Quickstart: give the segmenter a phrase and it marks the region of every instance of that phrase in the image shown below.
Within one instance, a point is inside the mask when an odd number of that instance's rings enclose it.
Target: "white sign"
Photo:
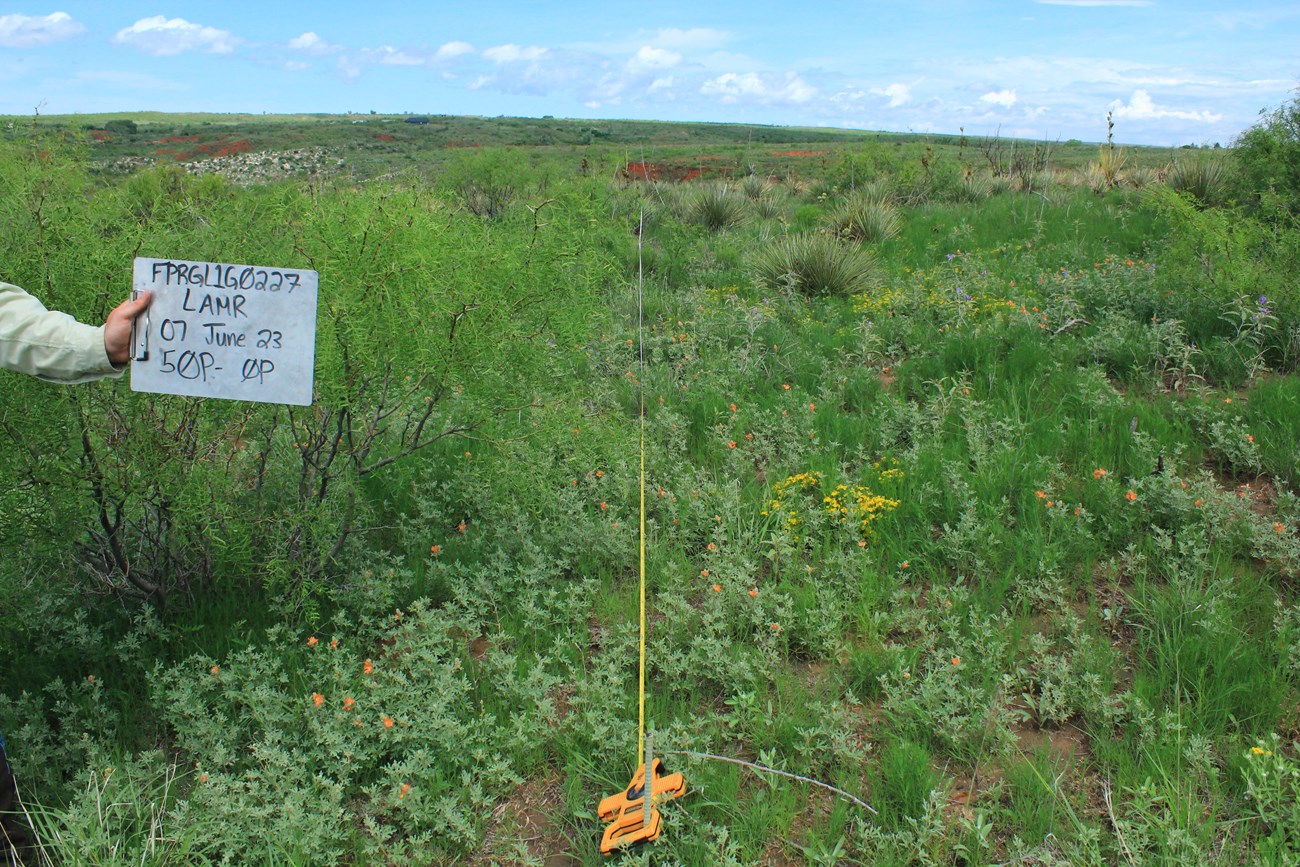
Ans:
[[[308,270],[147,258],[135,258],[133,290],[153,292],[153,299],[146,313],[136,320],[131,382],[134,391],[301,405],[312,403],[318,274]]]

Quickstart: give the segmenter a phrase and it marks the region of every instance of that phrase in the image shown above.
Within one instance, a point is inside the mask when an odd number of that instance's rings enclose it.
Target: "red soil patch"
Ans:
[[[166,137],[157,141],[158,144],[177,143],[191,143],[199,141],[199,135],[191,135],[189,136],[174,136]]]
[[[204,154],[214,157],[219,157],[248,152],[254,149],[252,143],[246,139],[240,139],[232,142],[215,142],[197,146],[190,156]]]
[[[90,130],[92,141],[99,142],[108,141],[112,139],[112,135],[104,130]]]
[[[255,149],[253,143],[247,139],[239,139],[232,141],[218,141],[197,145],[189,151],[177,149],[160,148],[155,151],[157,156],[172,155],[177,162],[200,158],[209,158],[220,157],[249,152]],[[163,141],[179,141],[188,143],[198,140],[194,137],[175,137]]]
[[[380,133],[376,133],[373,137],[378,140],[383,141],[389,142],[396,141],[395,137],[391,135]]]
[[[694,180],[700,177],[703,172],[699,168],[677,165],[643,162],[629,162],[621,172],[622,176],[629,179],[659,181],[659,180],[681,182]]]

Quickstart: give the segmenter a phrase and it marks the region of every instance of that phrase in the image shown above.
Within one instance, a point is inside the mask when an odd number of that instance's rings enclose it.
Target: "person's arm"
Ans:
[[[121,304],[111,312],[103,326],[82,324],[67,314],[49,310],[38,300],[17,286],[0,282],[0,367],[28,374],[52,382],[75,383],[108,377],[120,376],[130,358],[130,339],[131,323],[149,304],[148,296]]]

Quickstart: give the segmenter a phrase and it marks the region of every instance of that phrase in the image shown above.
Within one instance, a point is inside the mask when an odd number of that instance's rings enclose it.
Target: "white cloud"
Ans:
[[[155,56],[171,56],[192,50],[206,51],[210,53],[223,54],[232,52],[241,41],[228,31],[197,24],[178,18],[168,19],[160,15],[139,20],[129,27],[121,30],[116,34],[115,41],[133,46]]]
[[[308,31],[288,41],[288,48],[316,55],[322,55],[335,53],[342,50],[342,46],[332,44],[325,41],[314,32]]]
[[[426,64],[426,58],[419,55],[411,54],[393,46],[385,45],[375,49],[369,49],[363,52],[365,60],[382,65],[397,66],[420,66]]]
[[[437,51],[435,55],[435,60],[440,61],[451,60],[462,55],[474,53],[474,49],[472,45],[466,42],[460,41],[454,41],[442,45]]]
[[[912,97],[909,86],[899,83],[892,83],[884,88],[872,88],[870,92],[876,95],[884,96],[889,98],[889,107],[893,108],[901,106],[910,101]]]
[[[41,17],[32,17],[16,14],[0,16],[0,47],[15,48],[27,48],[51,43],[70,38],[85,32],[85,27],[71,18],[68,14],[60,11]]]
[[[680,63],[683,55],[666,49],[649,46],[642,46],[637,52],[635,56],[628,61],[627,68],[634,73],[639,73],[651,70],[659,70],[672,68]]]
[[[539,46],[522,47],[515,44],[506,44],[483,50],[483,57],[497,63],[509,63],[523,61],[535,61],[544,57],[547,53],[547,49]]]
[[[765,104],[779,103],[796,104],[808,103],[816,94],[816,89],[807,84],[794,72],[787,73],[782,80],[773,80],[752,72],[743,74],[726,73],[703,83],[699,91],[706,95],[719,97],[722,104],[733,104],[744,101]]]
[[[1004,89],[999,91],[994,91],[986,93],[980,97],[982,101],[1009,108],[1017,102],[1017,94],[1015,89]]]
[[[1115,117],[1134,120],[1175,119],[1215,123],[1222,119],[1224,115],[1207,111],[1181,111],[1157,105],[1146,90],[1139,89],[1134,91],[1127,105],[1120,100],[1113,100],[1109,106]]]

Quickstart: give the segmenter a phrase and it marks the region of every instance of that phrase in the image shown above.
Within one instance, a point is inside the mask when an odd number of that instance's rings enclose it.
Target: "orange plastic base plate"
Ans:
[[[649,785],[650,808],[647,821],[645,790],[647,782],[645,764],[638,768],[626,790],[601,800],[598,810],[601,820],[609,823],[602,837],[600,850],[606,857],[631,846],[656,840],[662,829],[662,819],[656,804],[679,797],[685,792],[685,782],[682,773],[664,774],[662,761],[656,758],[651,761]]]

